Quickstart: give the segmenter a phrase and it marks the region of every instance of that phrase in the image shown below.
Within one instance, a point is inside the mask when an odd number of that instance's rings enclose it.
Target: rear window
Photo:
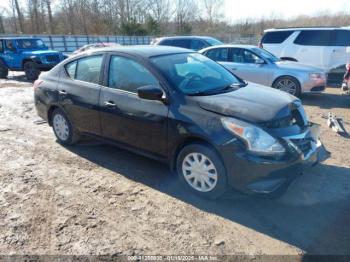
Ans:
[[[316,46],[329,46],[330,44],[331,34],[332,30],[308,30],[306,31],[301,31],[297,38],[295,39],[294,43],[299,45]]]
[[[335,30],[334,32],[333,30],[334,37],[332,37],[331,44],[333,46],[350,46],[350,31],[346,30]]]
[[[278,31],[276,32],[267,32],[264,36],[262,40],[262,43],[269,44],[276,44],[284,42],[294,31]]]

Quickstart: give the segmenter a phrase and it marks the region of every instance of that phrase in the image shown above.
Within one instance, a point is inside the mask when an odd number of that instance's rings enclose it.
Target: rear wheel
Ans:
[[[57,108],[58,109],[55,109],[52,115],[52,124],[53,130],[58,141],[62,144],[67,145],[71,145],[76,143],[79,139],[80,138],[78,133],[70,122],[66,115],[61,109]]]
[[[225,168],[221,160],[212,148],[203,144],[191,144],[184,147],[179,154],[177,160],[177,172],[181,181],[193,192],[205,198],[214,199],[222,195],[227,190],[227,180]]]
[[[7,78],[8,74],[8,72],[9,72],[7,67],[3,61],[1,59],[0,62],[0,78],[4,78],[3,79]]]
[[[273,87],[280,90],[291,94],[298,97],[301,95],[301,88],[299,83],[295,78],[287,76],[286,76],[278,78],[275,82],[274,81]]]
[[[24,67],[25,74],[27,79],[33,81],[31,80],[36,80],[39,76],[40,75],[40,71],[38,66],[37,63],[29,61],[30,62],[25,62]]]

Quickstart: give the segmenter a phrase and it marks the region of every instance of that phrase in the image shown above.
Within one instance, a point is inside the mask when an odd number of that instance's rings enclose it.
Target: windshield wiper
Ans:
[[[243,82],[235,83],[233,83],[229,85],[222,87],[224,88],[219,88],[211,90],[207,90],[198,92],[195,92],[188,95],[194,96],[207,95],[219,94],[218,93],[229,91],[236,90],[239,88],[244,87],[248,84],[248,83],[244,81]]]

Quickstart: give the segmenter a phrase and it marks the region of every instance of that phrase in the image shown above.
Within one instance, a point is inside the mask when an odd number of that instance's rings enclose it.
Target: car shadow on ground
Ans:
[[[296,180],[282,197],[278,199],[269,199],[245,195],[232,190],[228,191],[223,197],[217,200],[206,200],[189,193],[180,183],[176,176],[170,172],[167,166],[163,164],[112,146],[88,141],[66,149],[98,165],[121,175],[125,177],[176,198],[206,212],[215,214],[233,222],[243,225],[259,232],[297,247],[303,250],[308,254],[350,254],[350,224],[350,168],[327,165],[319,165]]]

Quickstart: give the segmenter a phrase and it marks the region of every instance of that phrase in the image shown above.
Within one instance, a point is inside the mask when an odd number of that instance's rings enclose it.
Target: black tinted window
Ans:
[[[109,87],[123,90],[135,93],[137,93],[137,88],[142,86],[153,85],[158,85],[157,79],[142,65],[128,58],[116,56],[112,56],[110,64],[108,85]]]
[[[196,50],[196,51],[204,48],[208,46],[209,46],[209,45],[205,43],[205,42],[201,40],[200,40],[195,39],[191,40],[191,45],[190,49],[195,50]]]
[[[334,32],[333,30],[333,35],[331,43],[332,46],[350,46],[350,31],[346,30],[335,30]]]
[[[97,55],[99,56],[94,56],[90,57],[82,58],[78,60],[77,68],[75,74],[75,79],[78,80],[92,83],[97,84],[99,83],[99,80],[102,62],[102,55]]]
[[[262,43],[270,44],[275,44],[284,42],[294,31],[277,31],[275,32],[267,32],[264,36],[262,40]]]
[[[218,49],[213,49],[208,51],[206,54],[206,56],[214,60],[215,61],[228,61],[228,49],[226,48],[216,48]]]
[[[171,46],[172,44],[172,40],[167,39],[162,41],[158,44],[161,45],[166,45],[167,47],[167,45]]]
[[[327,30],[308,30],[306,31],[301,31],[297,38],[295,39],[294,43],[297,44],[302,45],[321,46],[326,46],[330,45],[331,33],[333,31]]]
[[[0,40],[0,52],[3,52],[3,40]]]
[[[184,48],[188,48],[189,49],[191,45],[191,40],[189,39],[174,39],[172,42],[172,46],[180,47]]]

